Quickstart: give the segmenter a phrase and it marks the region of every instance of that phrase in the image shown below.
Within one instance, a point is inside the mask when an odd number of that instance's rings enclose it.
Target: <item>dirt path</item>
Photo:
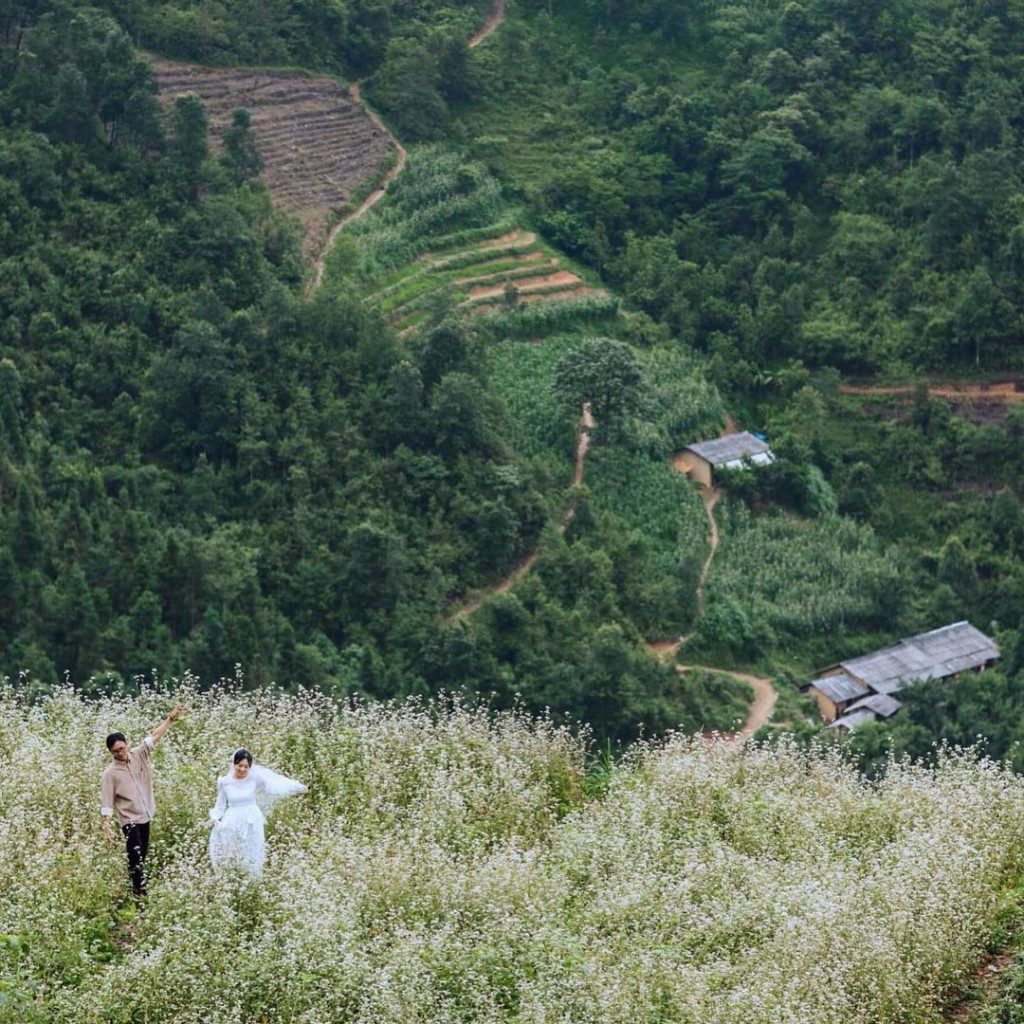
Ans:
[[[314,263],[313,272],[306,289],[307,298],[322,284],[326,256],[331,249],[339,233],[349,224],[363,215],[383,198],[389,185],[405,167],[407,160],[407,151],[398,139],[390,131],[378,115],[361,99],[361,82],[351,82],[349,92],[353,102],[362,108],[378,130],[384,134],[395,147],[397,159],[377,188],[370,193],[357,209],[341,219],[330,232],[320,253]],[[505,0],[493,0],[492,8],[487,20],[480,30],[472,36],[468,44],[471,49],[496,30],[505,18]]]
[[[474,48],[485,38],[494,32],[504,19],[505,15],[505,0],[494,0],[491,12],[487,20],[480,30],[472,36],[468,44],[470,48]]]
[[[698,578],[696,599],[697,607],[697,619],[703,617],[705,609],[705,585],[719,542],[719,535],[714,514],[714,509],[722,495],[721,489],[713,487],[702,487],[701,495],[708,521],[709,552]],[[679,637],[674,641],[662,641],[649,644],[648,647],[662,660],[670,660],[676,656],[678,652],[694,635],[692,631]],[[725,412],[725,423],[718,437],[723,437],[737,433],[737,425],[731,413]],[[685,472],[685,465],[682,459],[682,453],[678,453],[673,460],[674,467],[681,472]]]
[[[398,139],[394,136],[376,113],[361,99],[361,86],[359,82],[353,82],[348,89],[353,102],[362,107],[377,129],[384,133],[395,147],[397,158],[395,163],[375,190],[368,195],[356,210],[342,218],[330,232],[321,252],[314,264],[314,272],[307,287],[307,295],[312,294],[320,285],[322,281],[326,256],[331,249],[339,233],[351,222],[361,217],[384,197],[388,186],[405,167],[407,159],[407,151]]]
[[[928,384],[928,396],[963,401],[973,401],[995,403],[1024,401],[1024,390],[1020,390],[1015,382],[1002,382],[986,385]],[[912,395],[915,389],[913,385],[863,385],[841,384],[840,391],[845,394],[874,395]]]
[[[950,1024],[969,1024],[973,1021],[992,1020],[990,1016],[983,1016],[986,1010],[999,996],[1000,990],[1004,983],[1003,973],[1015,963],[1017,953],[1015,948],[988,955],[975,972],[974,978],[967,995],[947,1009],[942,1019]]]
[[[749,683],[754,689],[755,697],[744,725],[740,731],[725,738],[741,741],[747,739],[771,719],[778,695],[769,679],[748,674],[715,667],[677,665],[677,670],[682,674],[694,668],[726,675]],[[701,495],[708,522],[708,534],[709,552],[698,578],[696,597],[697,612],[696,619],[702,618],[705,612],[705,584],[719,544],[719,534],[713,510],[722,496],[722,490],[714,487],[703,487]],[[680,649],[686,645],[695,633],[691,631],[674,641],[665,641],[648,644],[649,649],[661,660],[668,661],[676,657]],[[737,432],[737,425],[731,414],[726,411],[726,422],[719,436],[723,437]],[[685,470],[681,460],[678,456],[672,463],[680,471]]]
[[[446,617],[446,621],[451,621],[474,613],[485,603],[496,595],[506,592],[515,583],[530,570],[537,560],[540,551],[538,547],[521,562],[502,580],[483,594],[457,609]],[[574,459],[573,483],[577,486],[582,484],[585,468],[585,459],[590,445],[590,432],[596,425],[591,412],[590,404],[586,403],[583,407],[579,424],[578,436]],[[576,512],[574,505],[570,504],[565,511],[557,528],[560,533],[564,531]]]
[[[742,741],[754,735],[761,726],[767,724],[774,710],[778,695],[770,680],[746,673],[714,667],[695,665],[677,665],[680,674],[695,670],[729,676],[747,683],[753,688],[755,696],[742,729],[733,734],[723,734],[722,738]]]
[[[590,402],[583,405],[580,427],[574,462],[574,475],[573,479],[574,485],[578,486],[582,484],[584,475],[585,459],[590,443],[590,432],[596,425],[592,415]],[[566,521],[573,515],[575,509],[570,509],[567,514]],[[559,529],[564,529],[564,524]]]

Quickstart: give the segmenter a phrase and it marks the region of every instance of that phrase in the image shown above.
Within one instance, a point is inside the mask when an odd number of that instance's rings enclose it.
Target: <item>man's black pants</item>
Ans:
[[[145,894],[146,888],[144,869],[144,863],[148,850],[150,822],[122,825],[122,830],[126,840],[126,847],[130,877],[134,895],[140,896]]]

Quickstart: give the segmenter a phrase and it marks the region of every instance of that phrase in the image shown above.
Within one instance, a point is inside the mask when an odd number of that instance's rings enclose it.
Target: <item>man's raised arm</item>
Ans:
[[[163,721],[152,731],[151,736],[154,744],[158,742],[166,732],[169,727],[182,712],[184,708],[180,704],[175,706]]]

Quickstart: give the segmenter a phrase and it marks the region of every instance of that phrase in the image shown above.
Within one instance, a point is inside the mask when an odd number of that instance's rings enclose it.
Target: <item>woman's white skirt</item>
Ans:
[[[265,854],[264,817],[258,806],[254,803],[246,806],[228,809],[211,831],[209,841],[209,852],[211,863],[215,871],[240,870],[255,878],[261,874]]]

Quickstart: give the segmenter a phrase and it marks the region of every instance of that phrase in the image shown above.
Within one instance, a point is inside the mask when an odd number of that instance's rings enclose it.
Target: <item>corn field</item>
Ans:
[[[497,181],[475,166],[465,164],[461,154],[445,146],[427,146],[410,151],[406,167],[389,188],[387,199],[346,229],[347,234],[359,240],[358,272],[369,279],[385,274],[409,263],[436,245],[444,247],[486,235],[507,212],[507,205]]]
[[[802,521],[784,515],[755,517],[741,503],[730,503],[721,519],[721,542],[713,562],[707,586],[707,614],[699,626],[702,637],[713,642],[735,642],[743,646],[773,645],[779,633],[802,637],[821,635],[840,628],[863,629],[884,625],[901,589],[901,567],[892,552],[888,551],[869,528],[837,515]]]

